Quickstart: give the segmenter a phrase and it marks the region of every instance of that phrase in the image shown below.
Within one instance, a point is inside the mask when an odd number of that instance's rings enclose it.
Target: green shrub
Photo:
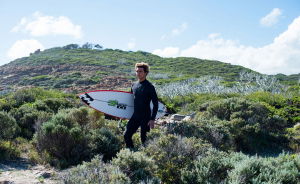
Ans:
[[[237,163],[236,162],[235,168],[231,171],[229,173],[229,183],[235,184],[252,183],[253,183],[253,179],[258,177],[261,172],[260,169],[263,167],[265,167],[261,158],[255,157],[248,157],[243,160]]]
[[[15,159],[19,157],[20,155],[20,151],[16,145],[11,141],[8,141],[0,140],[0,161],[2,160]]]
[[[13,102],[9,100],[4,98],[5,99],[0,99],[0,111],[4,111],[9,112],[13,107]]]
[[[295,127],[289,128],[288,127],[287,132],[286,136],[287,136],[289,140],[289,144],[290,148],[294,150],[294,151],[299,153],[300,151],[300,123],[299,123],[294,126]]]
[[[165,133],[163,129],[157,128],[153,128],[155,129],[151,129],[151,131],[147,133],[147,142],[152,142],[150,141],[160,137],[161,135],[162,137],[164,133]]]
[[[156,174],[161,179],[163,183],[180,183],[181,173],[180,175],[180,170],[185,167],[192,163],[192,161],[201,155],[205,153],[210,146],[199,139],[193,138],[187,138],[173,135],[165,135],[151,141],[145,149],[145,153],[153,159],[158,167]]]
[[[278,116],[272,116],[269,110],[263,105],[259,103],[253,102],[240,98],[232,98],[224,100],[209,103],[206,107],[207,111],[203,113],[203,117],[210,119],[211,118],[216,117],[222,120],[227,123],[235,143],[234,143],[237,151],[242,151],[248,153],[252,153],[271,154],[276,152],[279,153],[284,149],[288,149],[287,146],[288,140],[284,136],[284,129],[287,125],[285,120]]]
[[[212,102],[211,102],[207,109],[207,110],[211,116],[216,116],[218,119],[230,121],[230,120],[235,119],[241,118],[251,123],[261,122],[265,118],[267,118],[269,113],[268,109],[264,106],[258,103],[254,103],[246,100],[242,98],[232,98],[228,99],[218,101]]]
[[[188,137],[195,137],[199,138],[204,134],[204,130],[200,127],[195,124],[194,122],[189,121],[187,122],[182,122],[172,123],[168,124],[166,128],[166,132],[170,134],[174,134],[183,136]]]
[[[89,183],[97,183],[118,184],[129,184],[131,183],[129,178],[121,171],[120,170],[118,166],[115,166],[110,164],[106,164],[102,162],[102,158],[100,156],[96,156],[95,158],[90,161],[92,162],[85,162],[81,165],[79,165],[75,168],[69,169],[66,174],[62,175],[62,179],[65,184],[70,184]]]
[[[45,150],[53,157],[53,163],[52,164],[58,167],[65,167],[69,165],[76,164],[85,159],[89,156],[89,152],[86,133],[69,115],[69,113],[72,114],[72,109],[64,110],[60,111],[49,120],[49,121],[42,124],[37,133],[37,146],[39,151],[41,152]]]
[[[24,104],[26,103],[30,103],[35,101],[36,99],[36,95],[34,90],[26,89],[21,89],[23,90],[19,90],[13,93],[12,98],[13,101],[15,102],[14,107],[19,107]]]
[[[32,138],[34,133],[35,133],[36,123],[37,123],[39,119],[43,118],[48,119],[51,115],[51,113],[49,113],[42,111],[38,111],[35,109],[29,104],[25,104],[20,107],[16,109],[16,108],[11,110],[10,113],[16,120],[16,121],[21,129],[20,136],[30,139]]]
[[[91,110],[86,107],[81,107],[77,109],[73,109],[73,110],[69,112],[69,117],[73,120],[71,121],[75,122],[81,126],[81,128],[83,128],[88,127],[86,126],[90,123],[89,110]]]
[[[117,157],[112,160],[112,165],[117,166],[131,179],[132,183],[146,182],[149,180],[157,180],[157,184],[158,183],[160,182],[155,178],[154,174],[157,167],[152,159],[146,156],[144,153],[140,152],[133,152],[128,149],[122,149],[117,155]]]
[[[173,123],[167,126],[167,133],[169,133],[179,135],[186,137],[194,137],[199,138],[208,142],[214,147],[225,151],[231,150],[235,150],[233,138],[231,133],[230,132],[230,125],[225,121],[213,118],[208,120],[206,119],[201,119],[197,118],[197,120],[193,121],[181,122],[177,123]]]
[[[182,170],[182,175],[181,179],[183,183],[210,183],[215,184],[222,183],[237,184],[260,183],[266,183],[270,184],[277,183],[284,183],[295,184],[300,182],[300,155],[294,155],[282,154],[277,157],[270,157],[266,158],[255,156],[248,156],[241,153],[227,153],[214,150],[210,150],[204,155],[197,158],[190,167],[188,167]]]
[[[17,124],[15,119],[10,115],[6,112],[2,111],[0,111],[0,140],[2,139],[6,140],[14,138],[17,134],[19,130],[19,126]]]
[[[74,103],[73,103],[69,101],[64,98],[46,98],[48,99],[39,100],[34,103],[35,110],[36,109],[40,111],[44,111],[56,113],[61,109],[71,108],[74,107]]]
[[[206,154],[198,158],[197,160],[193,161],[193,163],[191,167],[186,168],[182,170],[182,175],[181,179],[183,183],[189,184],[196,183],[209,183],[213,184],[226,183],[226,180],[228,176],[227,172],[231,170],[233,167],[233,162],[228,161],[228,159],[229,155],[227,153],[218,151],[214,149],[210,149]]]
[[[264,92],[257,92],[246,96],[247,99],[265,104],[266,107],[270,110],[273,115],[276,115],[282,117],[288,122],[287,126],[292,126],[300,120],[300,99],[299,95],[295,95],[290,97],[284,97],[283,95],[275,94]]]
[[[17,137],[17,138],[13,140],[13,142],[18,149],[21,153],[20,157],[21,156],[23,158],[27,158],[31,163],[42,164],[46,164],[45,160],[40,156],[42,155],[38,153],[38,151],[35,146],[35,142],[24,138],[22,137]]]
[[[264,102],[268,104],[277,108],[283,107],[285,102],[284,103],[285,99],[283,96],[284,95],[269,93],[271,92],[266,92],[258,91],[260,92],[255,92],[245,96],[246,99],[251,100],[257,102]]]
[[[228,179],[229,183],[235,184],[258,183],[270,183],[268,184],[277,183],[281,183],[298,184],[300,181],[300,159],[299,155],[296,156],[283,154],[276,158],[267,158],[249,157],[235,164],[234,169],[230,171],[228,175]]]
[[[121,141],[108,129],[103,127],[100,129],[92,130],[91,133],[91,137],[89,142],[89,146],[93,155],[100,154],[104,155],[103,156],[103,160],[105,161],[110,160],[114,157],[116,156],[117,152],[119,152],[121,148]]]
[[[59,91],[51,90],[45,90],[41,88],[29,88],[27,89],[22,89],[5,96],[4,97],[3,99],[0,99],[0,110],[4,110],[8,112],[13,108],[18,108],[23,105],[25,104],[46,103],[55,113],[60,108],[67,108],[72,107],[79,104],[79,101],[74,94],[67,94]]]
[[[283,116],[293,125],[297,124],[296,123],[300,122],[300,98],[299,96],[295,96],[295,97],[290,98],[285,101],[286,102],[286,106],[284,107],[282,112],[285,112]]]

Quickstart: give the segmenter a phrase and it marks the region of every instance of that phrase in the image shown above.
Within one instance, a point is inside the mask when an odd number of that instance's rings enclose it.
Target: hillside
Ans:
[[[133,67],[136,62],[148,62],[151,67],[151,72],[149,76],[150,80],[157,84],[162,84],[179,81],[191,78],[196,78],[209,75],[222,77],[226,82],[232,82],[237,80],[241,71],[258,73],[249,69],[239,66],[212,60],[205,60],[194,58],[183,57],[173,58],[164,58],[145,52],[139,51],[135,52],[109,49],[102,49],[101,46],[96,49],[89,47],[80,47],[74,43],[66,46],[53,48],[42,51],[37,50],[28,57],[20,58],[0,67],[0,90],[6,90],[9,88],[17,88],[27,86],[42,86],[48,88],[54,88],[63,89],[69,91],[79,91],[89,89],[110,89],[114,88],[127,89],[135,78]],[[299,79],[299,75],[287,76],[278,73],[275,77],[287,84],[295,84]]]
[[[288,87],[281,84],[272,76],[263,75],[245,68],[216,61],[202,60],[194,58],[163,58],[144,52],[129,52],[107,49],[76,48],[71,45],[60,48],[52,48],[42,52],[37,51],[28,57],[18,59],[0,68],[0,79],[2,87],[0,94],[0,182],[47,183],[164,183],[168,184],[197,183],[270,183],[285,183],[298,184],[300,180],[300,111],[299,84]],[[151,63],[152,69],[150,80],[162,85],[156,88],[160,99],[168,108],[168,115],[156,121],[155,128],[148,133],[146,145],[141,143],[140,134],[135,134],[133,138],[135,149],[127,150],[124,140],[124,132],[127,121],[108,120],[104,114],[85,106],[75,94],[63,92],[67,91],[75,93],[93,89],[128,89],[135,78],[133,67],[139,60]],[[276,77],[288,84],[298,80],[299,75],[286,76],[279,73]],[[176,114],[187,115],[185,121],[176,119]],[[43,86],[30,88],[28,86]],[[202,77],[207,75],[215,77]]]

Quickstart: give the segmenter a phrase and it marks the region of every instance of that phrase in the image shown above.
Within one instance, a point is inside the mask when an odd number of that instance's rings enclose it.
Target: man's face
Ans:
[[[147,73],[145,71],[144,73],[144,68],[137,67],[136,70],[136,75],[139,80],[142,80],[146,78]]]

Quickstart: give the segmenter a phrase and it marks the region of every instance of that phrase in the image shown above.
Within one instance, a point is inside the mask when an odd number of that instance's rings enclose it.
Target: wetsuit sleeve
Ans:
[[[153,85],[152,87],[151,85],[150,90],[150,94],[153,105],[152,115],[151,116],[151,120],[155,120],[156,114],[157,116],[158,106],[158,99],[157,94]]]

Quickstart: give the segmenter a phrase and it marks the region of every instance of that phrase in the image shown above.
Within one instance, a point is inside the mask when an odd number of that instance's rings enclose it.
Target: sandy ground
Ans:
[[[36,184],[40,183],[51,184],[61,183],[57,180],[58,176],[58,172],[56,171],[52,168],[48,168],[42,165],[34,165],[30,163],[25,159],[18,159],[20,160],[10,161],[0,162],[0,184]]]

